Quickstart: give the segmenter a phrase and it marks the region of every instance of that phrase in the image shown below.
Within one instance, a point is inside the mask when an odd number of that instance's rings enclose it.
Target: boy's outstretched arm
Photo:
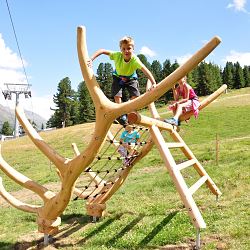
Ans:
[[[103,55],[101,54],[108,55],[108,57],[111,53],[111,51],[103,49],[100,49],[96,51],[90,58],[87,63],[89,67],[92,67],[92,61],[94,61],[98,56]]]
[[[148,78],[152,84],[152,87],[150,89],[157,87],[156,86],[156,82],[153,75],[152,74],[144,65],[141,69],[142,71]]]
[[[93,61],[93,59],[94,61],[96,57],[97,58],[99,56],[103,54],[108,55],[110,55],[111,51],[103,49],[100,49],[98,50],[92,55],[90,59]]]

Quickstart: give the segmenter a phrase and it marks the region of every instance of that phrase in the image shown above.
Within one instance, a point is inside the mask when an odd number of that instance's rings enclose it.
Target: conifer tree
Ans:
[[[154,60],[151,65],[151,72],[153,75],[157,83],[158,83],[163,79],[162,72],[162,66],[158,60]]]
[[[239,88],[243,88],[245,86],[245,82],[242,68],[239,63],[240,62],[236,62],[234,65],[235,69],[234,78],[234,88],[239,89]]]
[[[1,132],[1,134],[8,136],[13,134],[13,130],[10,125],[8,121],[5,121],[3,124]]]
[[[89,93],[86,85],[85,82],[81,82],[78,86],[78,93],[79,109],[79,113],[78,111],[79,116],[78,120],[80,124],[81,123],[90,122],[95,120],[95,111],[93,102]]]
[[[245,87],[250,87],[250,66],[246,66],[246,64],[243,69],[243,74],[245,82]]]
[[[57,90],[58,92],[54,95],[53,96],[53,100],[55,104],[56,108],[52,110],[56,111],[55,112],[52,116],[54,117],[47,122],[50,126],[59,128],[69,126],[73,124],[72,120],[71,119],[71,113],[73,101],[72,102],[73,96],[73,92],[71,88],[71,83],[70,78],[66,77],[59,82]]]
[[[102,90],[106,96],[110,99],[111,99],[111,87],[113,79],[112,80],[112,75],[113,69],[111,64],[109,63],[100,63],[97,69],[97,74],[96,78]]]
[[[234,85],[234,67],[232,62],[227,62],[225,68],[224,66],[224,71],[223,69],[222,74],[223,84],[226,84],[230,90],[231,89],[232,89]]]
[[[139,83],[139,89],[141,94],[145,93],[146,92],[146,88],[147,78],[141,70],[137,70],[138,79]],[[138,57],[145,66],[147,69],[151,71],[151,65],[148,61],[145,55],[141,54],[139,54]]]

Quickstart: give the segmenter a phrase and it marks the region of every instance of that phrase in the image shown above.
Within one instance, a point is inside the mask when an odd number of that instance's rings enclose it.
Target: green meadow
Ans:
[[[46,249],[87,249],[91,250],[122,249],[193,249],[196,237],[196,231],[187,213],[155,145],[148,155],[134,166],[124,184],[112,197],[107,203],[107,214],[96,223],[92,223],[90,217],[86,215],[85,201],[72,199],[61,217],[62,221],[59,233],[53,237],[52,242]],[[210,176],[222,192],[222,196],[217,199],[204,184],[193,196],[207,225],[206,229],[201,229],[201,243],[202,249],[222,249],[245,250],[250,249],[250,87],[238,90],[229,91],[221,96],[201,112],[198,119],[191,118],[188,123],[183,122],[179,133]],[[59,189],[59,181],[53,165],[33,144],[26,135],[25,136],[14,140],[1,142],[1,152],[4,159],[14,168],[33,180],[48,187],[53,191]],[[0,249],[43,249],[43,234],[37,232],[36,215],[23,212],[9,206],[4,200],[0,199]],[[58,152],[65,157],[72,158],[74,154],[70,143],[76,143],[79,149],[83,150],[89,142],[93,132],[94,124],[91,123],[40,133],[41,137]],[[34,196],[13,182],[0,171],[5,188],[16,197],[25,202],[36,204]],[[167,118],[171,115],[164,106],[158,110],[162,117]],[[193,172],[184,171],[188,184],[193,182]],[[144,115],[148,114],[148,110],[143,110]]]

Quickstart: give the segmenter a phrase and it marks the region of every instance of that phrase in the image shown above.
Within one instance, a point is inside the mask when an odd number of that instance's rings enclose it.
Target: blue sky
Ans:
[[[250,0],[177,0],[173,1],[167,0],[132,0],[122,1],[108,0],[104,1],[96,0],[67,0],[42,0],[38,1],[26,0],[7,0],[10,9],[29,84],[31,84],[32,98],[28,99],[20,98],[20,101],[24,107],[47,118],[51,115],[50,107],[54,107],[52,97],[56,93],[59,81],[65,77],[70,77],[72,88],[76,89],[82,78],[78,62],[76,46],[76,32],[77,26],[84,25],[87,29],[87,42],[89,54],[100,48],[112,50],[119,50],[118,41],[125,35],[131,35],[135,41],[135,54],[144,53],[149,61],[158,60],[162,63],[168,58],[172,63],[176,58],[180,64],[203,46],[206,42],[216,35],[221,36],[222,42],[206,60],[224,66],[226,61],[238,62],[242,65],[250,65]],[[0,89],[5,89],[4,83],[27,83],[25,77],[9,15],[6,0],[0,0]],[[107,57],[101,56],[94,63],[94,70],[102,62],[109,62]],[[0,103],[6,106],[13,107],[14,102],[6,101],[1,94]]]

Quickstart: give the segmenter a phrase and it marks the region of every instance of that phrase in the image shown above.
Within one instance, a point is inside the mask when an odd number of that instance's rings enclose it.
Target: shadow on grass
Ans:
[[[150,233],[138,244],[138,247],[142,248],[142,247],[146,248],[144,247],[162,230],[172,219],[178,212],[179,211],[177,211],[170,213],[167,217],[162,220]]]
[[[142,220],[145,215],[139,214],[139,216],[134,219],[127,225],[116,235],[110,240],[107,242],[107,246],[113,246],[117,240],[127,233],[128,232],[141,220]]]
[[[62,248],[67,248],[72,247],[78,245],[82,246],[85,242],[94,236],[102,231],[116,220],[120,219],[123,214],[121,213],[122,214],[118,214],[112,218],[109,218],[109,219],[98,226],[98,224],[96,224],[97,227],[91,232],[86,236],[79,241],[77,242],[71,243],[67,243],[67,244],[59,242],[60,243],[56,243],[56,241],[53,242],[55,247]],[[64,234],[63,237],[59,237],[61,238],[69,236],[69,235]],[[88,218],[90,218],[89,216]]]
[[[11,249],[11,246],[14,246],[12,244],[4,242],[0,242],[0,249],[3,250],[7,250]]]
[[[65,243],[59,241],[65,239],[74,233],[79,230],[90,222],[90,216],[84,216],[81,214],[62,215],[62,219],[66,224],[57,234],[50,238],[50,242],[54,247],[61,248],[66,248],[76,246],[76,245],[81,246],[87,241],[91,238],[95,236],[106,228],[110,225],[116,220],[119,220],[123,215],[123,213],[120,213],[111,218],[108,219],[101,224],[100,225],[96,224],[96,228],[79,241],[75,242]],[[0,242],[0,249],[13,249],[24,250],[36,246],[36,249],[44,249],[43,237],[35,240],[18,242],[14,245],[3,242]],[[147,245],[162,229],[162,228],[168,224],[171,220],[179,211],[176,211],[171,213],[165,218],[135,247],[143,249],[148,248]],[[140,214],[129,223],[108,242],[104,243],[107,247],[115,245],[116,241],[123,237],[127,233],[141,221],[146,215]]]
[[[87,224],[88,224],[90,220],[90,216],[85,216],[81,214],[73,214],[69,215],[61,215],[62,221],[67,224],[66,225],[64,224],[57,234],[53,235],[53,238],[50,238],[49,241],[50,243],[54,243],[59,240],[67,237],[79,230]],[[0,243],[0,249],[13,249],[24,250],[36,246],[38,250],[44,248],[44,237],[37,239],[29,241],[25,241],[19,242],[13,245],[11,244],[7,246],[9,247],[4,248],[4,242]]]
[[[120,219],[122,217],[123,213],[119,213],[121,214],[118,214],[114,217],[109,219],[105,222],[102,224],[97,228],[88,234],[88,235],[78,242],[77,241],[77,245],[80,245],[84,243],[90,238],[94,236],[104,229],[116,220]]]

